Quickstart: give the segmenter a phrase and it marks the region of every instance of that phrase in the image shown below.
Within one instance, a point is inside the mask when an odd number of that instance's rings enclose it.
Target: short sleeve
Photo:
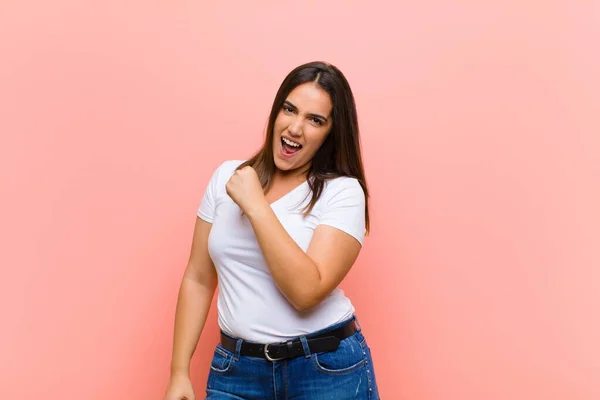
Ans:
[[[365,194],[358,180],[354,178],[344,177],[328,182],[329,186],[324,194],[326,194],[325,202],[321,216],[318,223],[328,225],[343,231],[352,236],[362,245],[365,237]]]
[[[200,205],[197,214],[197,216],[206,221],[212,223],[214,219],[215,214],[216,196],[218,187],[219,179],[219,173],[223,165],[222,165],[215,169],[209,182],[206,188]]]

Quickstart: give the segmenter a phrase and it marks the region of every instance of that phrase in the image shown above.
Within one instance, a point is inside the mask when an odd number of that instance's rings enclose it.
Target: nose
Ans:
[[[302,125],[303,121],[301,117],[299,116],[292,121],[291,122],[288,128],[288,130],[291,136],[295,136],[297,137],[301,135],[302,133]]]

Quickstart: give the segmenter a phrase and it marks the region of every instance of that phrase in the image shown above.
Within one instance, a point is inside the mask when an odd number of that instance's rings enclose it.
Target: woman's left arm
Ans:
[[[331,225],[323,224],[317,226],[306,253],[302,250],[290,236],[280,222],[265,198],[255,172],[251,167],[245,167],[235,173],[227,184],[227,192],[246,214],[250,221],[272,276],[279,289],[295,308],[300,311],[309,309],[317,305],[338,286],[347,274],[357,258],[361,248],[361,243],[351,235]]]

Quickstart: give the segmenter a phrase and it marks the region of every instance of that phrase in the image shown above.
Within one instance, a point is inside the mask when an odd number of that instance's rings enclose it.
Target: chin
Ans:
[[[281,158],[275,155],[274,158],[274,163],[277,169],[281,170],[282,171],[288,171],[293,169],[293,167],[284,160],[281,160]]]

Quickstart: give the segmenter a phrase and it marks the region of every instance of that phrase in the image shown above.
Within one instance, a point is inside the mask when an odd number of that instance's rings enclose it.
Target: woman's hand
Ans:
[[[171,377],[166,393],[163,400],[195,400],[193,389],[189,376],[177,375]]]
[[[239,207],[247,214],[251,214],[253,210],[258,210],[264,207],[268,207],[268,203],[264,195],[264,192],[255,170],[250,166],[245,167],[236,171],[227,183],[226,186],[226,192]]]

